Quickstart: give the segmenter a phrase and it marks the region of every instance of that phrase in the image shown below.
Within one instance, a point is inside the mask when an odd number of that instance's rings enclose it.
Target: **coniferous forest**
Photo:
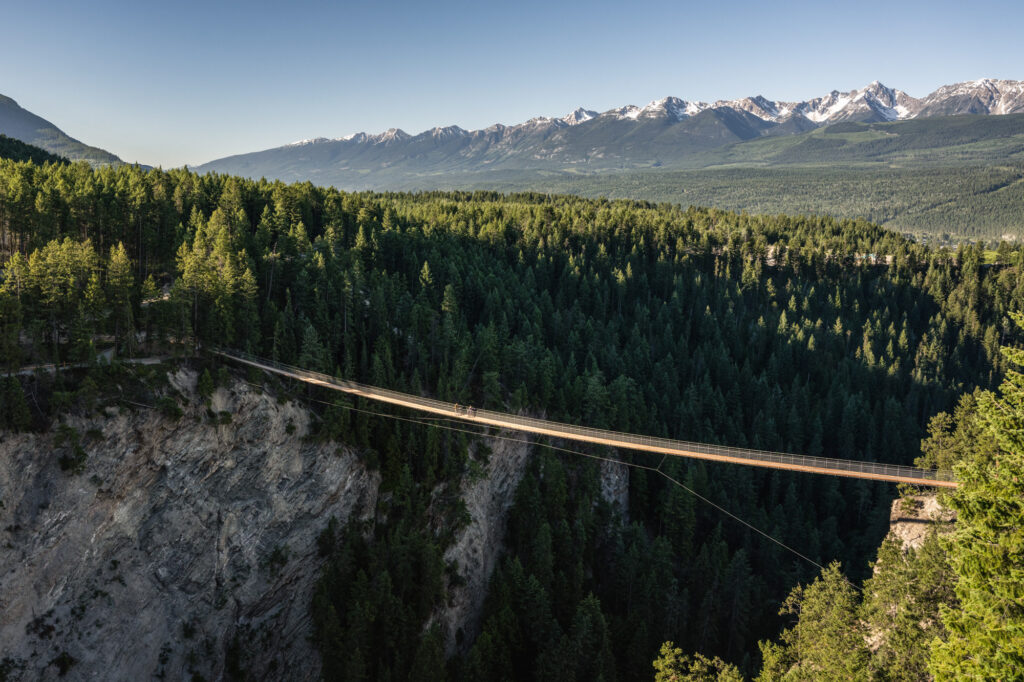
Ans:
[[[1004,676],[1022,671],[1022,589],[1019,535],[1022,413],[1018,352],[1000,353],[1022,335],[1012,318],[1024,302],[1024,249],[1004,243],[988,258],[980,246],[932,249],[866,222],[799,216],[751,216],[705,208],[536,194],[457,193],[373,194],[189,172],[0,159],[0,362],[6,370],[55,361],[81,367],[52,379],[27,374],[3,379],[0,429],[40,431],[104,390],[98,353],[114,347],[117,357],[192,356],[215,344],[383,387],[592,426],[689,440],[858,460],[910,464],[924,451],[927,464],[956,465],[964,483],[949,503],[961,513],[958,530],[908,553],[884,539],[894,485],[677,460],[663,462],[662,472],[813,561],[800,558],[650,470],[630,469],[628,508],[617,510],[601,495],[599,463],[537,442],[509,513],[505,550],[490,582],[480,629],[447,643],[430,618],[460,574],[442,555],[462,523],[458,488],[489,456],[479,437],[347,409],[360,404],[306,387],[299,392],[320,415],[318,437],[348,445],[383,476],[377,521],[348,525],[324,522],[317,592],[309,607],[325,679],[583,680],[700,679],[912,679]],[[619,452],[614,458],[657,467],[656,457]]]

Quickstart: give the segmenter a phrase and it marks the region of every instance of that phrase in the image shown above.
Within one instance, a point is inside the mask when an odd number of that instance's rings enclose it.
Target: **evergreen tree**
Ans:
[[[673,642],[667,641],[662,645],[659,656],[653,663],[655,671],[655,682],[742,682],[744,678],[736,667],[723,661],[719,657],[709,658],[697,652],[692,656],[684,655],[682,649],[674,647]]]
[[[301,349],[297,363],[303,368],[319,372],[330,372],[330,365],[327,353],[313,324],[307,321],[303,334]]]
[[[780,613],[798,616],[796,624],[782,632],[780,645],[762,642],[761,647],[764,666],[757,680],[763,682],[771,682],[777,680],[868,680],[868,655],[865,643],[866,629],[858,617],[858,599],[853,587],[842,573],[837,563],[832,563],[809,585],[795,588],[784,604]]]
[[[22,431],[28,429],[31,423],[31,416],[22,385],[17,377],[4,377],[0,382],[0,427],[14,431]]]
[[[197,392],[201,398],[208,401],[212,395],[215,389],[215,385],[211,374],[208,369],[204,369],[197,381]]]
[[[132,298],[134,282],[130,261],[123,243],[119,242],[116,246],[111,247],[107,268],[106,293],[110,307],[116,346],[124,345],[131,356],[135,343],[135,337],[133,325]]]

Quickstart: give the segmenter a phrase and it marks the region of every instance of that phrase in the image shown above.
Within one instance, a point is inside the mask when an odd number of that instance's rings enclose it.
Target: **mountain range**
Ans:
[[[1024,81],[984,79],[944,86],[920,99],[876,81],[863,88],[847,92],[833,91],[823,96],[800,102],[775,101],[759,96],[710,103],[667,97],[642,106],[629,105],[601,112],[580,108],[560,118],[537,117],[515,126],[498,124],[471,132],[456,126],[436,127],[413,136],[395,127],[378,134],[359,133],[340,138],[311,138],[280,147],[218,159],[194,168],[200,172],[211,171],[292,181],[309,180],[351,189],[374,188],[425,188],[445,185],[460,177],[502,171],[600,172],[649,168],[691,168],[715,164],[707,152],[766,137],[795,136],[843,122],[881,123],[970,114],[998,115],[1024,113]]]
[[[85,144],[69,136],[54,124],[23,108],[13,99],[0,94],[0,133],[74,161],[84,160],[93,165],[106,165],[124,163],[119,157],[105,150]]]

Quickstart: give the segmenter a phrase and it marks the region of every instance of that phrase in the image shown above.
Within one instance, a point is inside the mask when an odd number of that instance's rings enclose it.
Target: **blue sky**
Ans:
[[[772,99],[807,99],[834,89],[851,90],[876,79],[921,97],[942,84],[985,77],[1024,79],[1024,54],[1019,28],[1024,25],[1024,3],[1019,1],[931,2],[683,2],[385,2],[164,2],[96,0],[88,3],[0,1],[0,91],[83,141],[109,150],[128,160],[172,167],[280,145],[299,139],[399,127],[412,134],[437,125],[456,124],[468,129],[522,121],[536,115],[562,115],[579,106],[599,110],[671,96],[708,100],[762,94]]]

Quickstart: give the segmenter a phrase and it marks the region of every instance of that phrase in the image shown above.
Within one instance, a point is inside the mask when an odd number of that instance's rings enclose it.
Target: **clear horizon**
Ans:
[[[69,2],[5,7],[6,24],[0,31],[0,92],[83,142],[106,149],[127,161],[172,167],[284,145],[297,140],[400,128],[413,135],[436,126],[457,125],[468,130],[521,122],[535,116],[561,116],[579,107],[600,111],[670,96],[707,101],[762,95],[774,100],[799,100],[859,88],[875,80],[920,98],[944,84],[981,78],[1024,79],[1024,51],[1018,46],[1024,6],[1008,2],[865,3],[835,8],[807,2],[770,5],[743,1],[707,7],[657,1],[624,6],[612,2],[557,6],[535,2],[488,6],[464,2],[434,4],[378,3],[372,8],[307,1],[284,6],[263,2],[206,5],[189,0],[170,7],[100,0],[86,8]]]

